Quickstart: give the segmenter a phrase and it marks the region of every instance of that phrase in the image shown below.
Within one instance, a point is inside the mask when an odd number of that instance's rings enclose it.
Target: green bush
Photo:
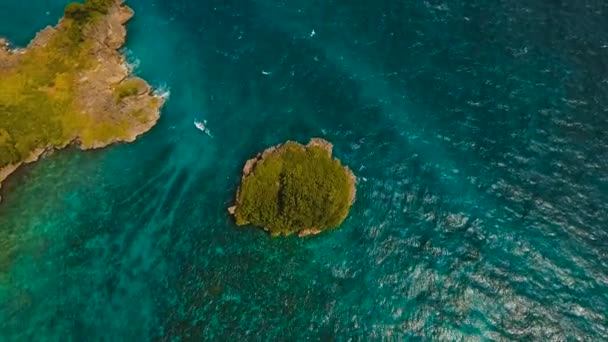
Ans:
[[[292,142],[288,142],[257,163],[251,175],[244,177],[240,187],[235,214],[237,224],[250,224],[267,228],[272,235],[288,235],[306,229],[324,230],[338,226],[346,217],[351,204],[351,191],[352,181],[349,172],[321,146],[305,146]]]
[[[107,14],[111,6],[116,3],[116,0],[86,0],[85,4],[89,10],[97,12],[103,14]]]
[[[117,101],[122,100],[123,98],[136,95],[140,93],[140,89],[145,86],[145,82],[140,79],[134,78],[132,79],[128,79],[122,82],[115,87],[114,90],[115,97]]]
[[[64,11],[64,18],[71,19],[80,22],[86,21],[89,17],[90,13],[86,7],[86,6],[80,3],[73,2],[67,5]]]
[[[64,11],[64,18],[71,19],[80,24],[83,24],[95,17],[100,15],[107,14],[110,7],[117,1],[113,0],[88,0],[83,3],[73,2],[67,5]]]

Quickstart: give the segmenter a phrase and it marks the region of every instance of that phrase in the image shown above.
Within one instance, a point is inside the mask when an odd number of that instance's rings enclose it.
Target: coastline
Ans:
[[[58,144],[47,144],[36,148],[23,160],[0,167],[0,191],[3,182],[22,166],[42,159],[46,155],[73,145],[82,150],[99,149],[118,143],[130,143],[154,127],[160,118],[160,111],[166,100],[167,96],[155,95],[151,86],[144,80],[132,75],[125,56],[119,52],[126,42],[126,24],[134,15],[133,10],[124,4],[124,0],[116,0],[104,17],[87,30],[89,40],[95,41],[91,50],[96,64],[95,68],[84,70],[78,74],[77,105],[87,116],[106,125],[123,125],[128,122],[128,126],[121,135],[90,139],[84,132],[74,128],[68,139]],[[19,63],[19,56],[36,47],[44,47],[66,20],[63,16],[55,26],[48,26],[39,31],[27,47],[11,49],[8,39],[0,37],[0,71],[8,69]],[[127,81],[139,81],[136,93],[116,101],[113,97],[114,88]]]

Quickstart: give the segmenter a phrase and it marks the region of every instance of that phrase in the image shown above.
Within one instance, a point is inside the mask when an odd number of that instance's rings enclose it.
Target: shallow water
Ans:
[[[0,211],[0,341],[115,340],[404,340],[608,340],[608,85],[608,4],[600,1],[322,1],[127,1],[136,11],[125,50],[140,76],[171,94],[158,126],[135,143],[91,152],[63,151],[25,169],[5,183]],[[335,154],[359,176],[357,201],[342,228],[308,239],[272,239],[256,229],[236,228],[227,214],[245,160],[265,147],[291,138],[303,142],[318,135],[335,143]],[[57,20],[67,0],[28,1],[2,0],[0,4],[0,34],[23,46],[40,28]],[[206,119],[214,138],[207,137],[193,126],[194,119]]]

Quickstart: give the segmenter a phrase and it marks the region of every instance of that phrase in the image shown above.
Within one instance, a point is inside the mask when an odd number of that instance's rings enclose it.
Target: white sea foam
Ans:
[[[129,71],[129,73],[134,73],[139,68],[140,64],[140,60],[137,58],[132,58],[134,59],[128,58],[130,59],[127,59],[126,65]]]
[[[12,46],[9,40],[1,36],[0,37],[0,49],[3,49],[13,54],[22,54],[26,52],[26,48]]]
[[[166,83],[162,83],[161,85],[155,86],[153,91],[153,95],[167,101],[170,97],[171,92],[169,87]]]
[[[136,72],[139,68],[140,64],[140,62],[139,58],[135,57],[132,51],[133,50],[131,50],[127,48],[123,48],[121,52],[125,57],[126,59],[125,64],[130,74],[132,74]]]

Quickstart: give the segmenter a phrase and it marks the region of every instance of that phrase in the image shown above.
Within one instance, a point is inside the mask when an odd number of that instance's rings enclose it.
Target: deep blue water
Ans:
[[[0,211],[0,341],[111,341],[270,340],[274,341],[465,340],[608,341],[608,7],[608,2],[593,0],[471,0],[380,0],[258,1],[127,0],[137,15],[130,23],[126,51],[138,74],[155,86],[172,92],[158,125],[137,142],[96,151],[65,150],[20,171],[5,183]],[[244,161],[265,147],[290,139],[306,142],[310,137],[323,137],[335,143],[335,155],[352,168],[360,179],[355,206],[342,228],[309,239],[273,238],[254,228],[236,228],[225,210],[231,203]],[[68,0],[0,0],[0,35],[23,47],[43,26],[55,23]],[[207,119],[214,138],[207,137],[192,126],[193,119]]]

